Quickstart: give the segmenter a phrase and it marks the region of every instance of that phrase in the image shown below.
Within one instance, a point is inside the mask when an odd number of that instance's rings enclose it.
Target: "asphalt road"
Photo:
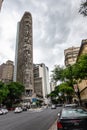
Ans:
[[[8,114],[4,115],[0,115],[0,130],[48,130],[50,128],[57,118],[57,114],[60,109],[61,108],[54,109],[49,108],[39,111],[28,111],[16,114],[13,112],[9,112]]]

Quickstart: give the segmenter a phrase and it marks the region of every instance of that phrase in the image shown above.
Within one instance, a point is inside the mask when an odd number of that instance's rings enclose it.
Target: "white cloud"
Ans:
[[[80,46],[81,44],[81,40],[87,38],[87,29],[86,25],[87,21],[87,18],[83,18],[83,16],[79,15],[78,12],[80,5],[81,0],[76,1],[76,0],[37,0],[26,0],[22,1],[20,0],[14,1],[10,0],[8,1],[4,1],[2,7],[2,9],[0,15],[0,63],[2,63],[9,59],[14,61],[15,52],[16,38],[17,26],[17,22],[20,21],[20,20],[23,15],[25,11],[29,11],[32,15],[33,21],[33,43],[34,63],[44,63],[48,66],[50,70],[56,64],[64,64],[64,49],[65,49],[72,46]]]

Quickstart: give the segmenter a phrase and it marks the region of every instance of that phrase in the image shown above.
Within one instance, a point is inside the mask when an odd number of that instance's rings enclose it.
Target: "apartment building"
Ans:
[[[4,63],[0,65],[0,81],[2,81],[2,75],[4,67],[5,67],[5,63]]]
[[[14,68],[13,61],[8,60],[7,62],[2,64],[1,66],[0,64],[0,80],[5,83],[7,83],[13,81],[13,72]]]
[[[65,65],[67,68],[68,65],[72,65],[76,62],[79,51],[80,47],[71,47],[69,48],[64,50],[65,60]]]
[[[44,65],[46,64],[41,63],[43,64],[34,64],[34,90],[36,94],[37,97],[42,98],[45,100],[46,100],[47,94],[49,94],[51,92],[49,84],[49,70],[47,66]]]

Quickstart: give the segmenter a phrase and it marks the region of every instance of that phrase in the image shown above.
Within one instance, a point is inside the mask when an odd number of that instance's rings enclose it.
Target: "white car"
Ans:
[[[56,109],[56,105],[54,104],[52,104],[51,109]]]
[[[0,115],[3,115],[3,113],[0,109]]]
[[[1,108],[1,110],[3,114],[7,114],[8,112],[9,111],[5,108]]]
[[[22,112],[22,108],[20,107],[16,107],[14,111],[16,113],[21,113]]]

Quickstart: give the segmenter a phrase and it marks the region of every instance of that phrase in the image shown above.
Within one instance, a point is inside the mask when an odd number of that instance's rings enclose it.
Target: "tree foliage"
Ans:
[[[0,82],[0,105],[2,102],[7,96],[9,92],[9,91],[7,87],[4,83]]]
[[[72,87],[70,86],[65,82],[65,83],[60,84],[59,87],[59,92],[63,92],[61,93],[69,95],[73,94],[74,91]]]
[[[72,95],[74,92],[73,88],[70,86],[65,82],[61,83],[60,85],[56,86],[54,91],[53,91],[48,95],[52,98],[51,99],[53,103],[54,101],[58,103],[58,102],[62,103],[60,102],[65,102],[66,101],[66,97],[64,96],[67,96],[67,101],[69,102],[72,96]],[[61,95],[60,96],[60,94],[61,94]],[[57,100],[57,98],[58,98],[58,99]]]
[[[3,102],[7,107],[12,107],[12,105],[18,101],[19,102],[21,98],[22,94],[24,91],[24,86],[21,84],[17,82],[13,82],[9,83],[6,85],[9,92],[6,96],[6,97]]]
[[[68,82],[69,84],[69,86],[74,86],[72,85],[76,82],[74,81],[79,79],[83,80],[81,79],[87,79],[87,54],[82,54],[84,55],[81,55],[77,62],[73,65],[69,65],[65,68],[64,68],[57,66],[56,67],[54,70],[53,72],[52,70],[53,75],[52,73],[53,78],[55,81],[59,81]]]
[[[57,91],[53,90],[55,91],[52,91],[49,95],[49,97],[56,97],[57,95]]]
[[[52,72],[52,75],[51,76],[52,80],[56,82],[60,80],[63,81],[64,80],[63,71],[63,67],[61,67],[58,65],[57,64]]]
[[[64,67],[60,67],[59,65],[57,66],[56,66],[52,72],[54,74],[50,75],[54,77],[52,77],[53,81],[57,82],[58,81],[67,82],[69,85],[70,86],[74,87],[73,86],[73,75],[74,75],[72,70],[72,66],[71,65],[67,65],[69,66],[65,68]]]
[[[78,79],[82,80],[83,79],[87,79],[87,54],[82,54],[84,55],[81,55],[77,62],[75,62],[77,63],[73,65],[74,80],[75,79],[80,80]]]
[[[62,81],[62,83],[56,87],[54,91],[52,91],[54,92],[50,94],[53,96],[58,95],[58,93],[62,92],[62,94],[66,93],[68,96],[69,94],[72,95],[74,91],[73,85],[78,83],[78,81],[80,81],[84,79],[86,79],[87,81],[87,54],[83,54],[85,55],[81,55],[77,62],[73,65],[70,65],[65,68],[61,68],[60,66],[56,66],[56,68],[54,70],[52,75],[54,80],[54,81],[58,82],[56,81]]]
[[[11,99],[15,99],[20,98],[20,97],[24,91],[24,86],[21,84],[17,82],[12,82],[8,84],[7,85],[8,89],[10,93],[8,95]]]
[[[83,16],[87,16],[87,0],[86,0],[82,1],[82,2],[80,6],[79,13],[83,15]]]

